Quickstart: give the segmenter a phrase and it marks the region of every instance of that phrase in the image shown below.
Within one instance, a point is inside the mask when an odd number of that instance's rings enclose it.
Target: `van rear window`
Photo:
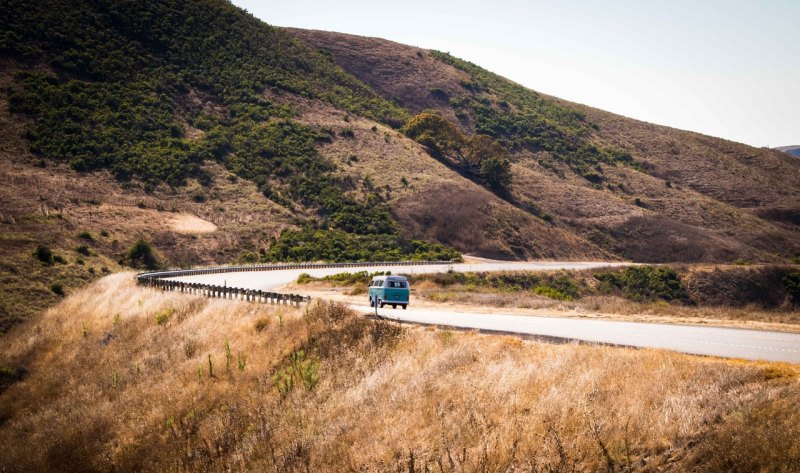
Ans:
[[[388,283],[388,287],[393,288],[406,288],[406,282],[402,281],[389,281]]]

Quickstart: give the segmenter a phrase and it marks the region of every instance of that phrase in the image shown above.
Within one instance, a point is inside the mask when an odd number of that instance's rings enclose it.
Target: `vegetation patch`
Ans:
[[[150,243],[145,240],[140,238],[131,246],[127,253],[127,261],[130,266],[134,268],[144,268],[150,270],[158,269],[160,265],[158,256]]]
[[[56,72],[33,70],[18,73],[9,94],[11,111],[32,118],[32,127],[26,134],[34,156],[67,162],[77,171],[110,170],[120,181],[140,180],[149,191],[161,183],[181,187],[190,176],[205,184],[210,180],[200,166],[209,160],[221,163],[236,175],[253,181],[265,197],[293,211],[309,210],[317,215],[302,222],[324,232],[334,228],[331,238],[345,244],[347,256],[330,256],[314,241],[293,252],[284,251],[285,245],[270,253],[273,260],[295,259],[294,253],[313,260],[375,259],[397,253],[392,259],[423,258],[440,249],[401,240],[387,205],[372,191],[362,200],[356,199],[352,183],[338,176],[334,165],[321,157],[316,146],[334,138],[332,134],[318,131],[292,120],[293,112],[264,98],[264,88],[271,87],[309,98],[319,98],[342,110],[398,127],[408,119],[408,113],[335,65],[327,55],[306,47],[283,30],[270,27],[225,1],[203,0],[113,4],[113,8],[93,3],[70,4],[61,0],[50,0],[33,5],[13,0],[0,21],[5,34],[4,49],[30,65],[47,64]],[[354,255],[363,239],[355,235],[383,235],[377,254]],[[157,267],[155,259],[129,254],[129,262],[136,267]],[[206,195],[200,191],[194,195],[195,202],[204,203]],[[297,234],[287,233],[279,238],[284,244]],[[348,127],[341,136],[355,136]],[[93,242],[90,233],[78,237]]]
[[[457,251],[443,245],[416,240],[408,240],[396,234],[359,235],[333,229],[324,230],[311,228],[304,228],[300,230],[286,230],[271,246],[265,258],[274,261],[315,261],[320,260],[336,262],[357,261],[396,261],[408,259],[418,261],[461,261],[461,255]]]
[[[448,272],[446,273],[420,274],[411,276],[409,281],[413,284],[429,281],[441,287],[446,287],[458,284],[467,287],[482,288],[507,292],[525,292],[560,300],[573,300],[578,299],[591,290],[581,279],[567,273],[535,273],[531,272],[485,273],[468,273]]]
[[[622,165],[639,167],[630,154],[622,150],[596,146],[590,140],[595,125],[588,122],[585,116],[535,92],[490,72],[472,63],[438,51],[431,51],[431,56],[468,74],[471,79],[461,84],[465,91],[462,95],[450,97],[449,102],[458,118],[473,127],[476,133],[489,136],[510,149],[525,148],[535,151],[547,151],[555,160],[563,162],[575,171],[592,182],[603,181],[601,164]],[[545,167],[552,167],[552,163],[546,160],[539,160]]]
[[[410,119],[402,129],[406,135],[427,147],[431,155],[455,167],[473,178],[479,180],[497,193],[504,194],[510,192],[512,180],[509,157],[506,148],[488,135],[465,136],[457,127],[441,116],[438,112],[428,111],[419,114]]]
[[[638,302],[646,302],[659,300],[670,301],[679,300],[688,301],[688,295],[679,275],[674,269],[667,267],[641,266],[631,266],[619,272],[605,272],[596,274],[595,278],[602,283],[599,289],[601,293],[610,293],[618,291],[626,298]]]
[[[692,300],[699,304],[707,305],[737,307],[756,306],[764,308],[800,307],[800,272],[790,266],[762,266],[746,267],[736,266],[722,269],[718,268],[710,271],[694,271],[685,276],[687,290]]]
[[[371,282],[372,278],[378,276],[391,275],[391,271],[382,272],[384,271],[375,272],[360,271],[353,273],[347,272],[334,274],[321,277],[313,277],[306,273],[302,273],[297,279],[297,283],[302,284],[306,284],[315,281],[328,281],[340,286],[349,286],[359,284],[367,284]]]

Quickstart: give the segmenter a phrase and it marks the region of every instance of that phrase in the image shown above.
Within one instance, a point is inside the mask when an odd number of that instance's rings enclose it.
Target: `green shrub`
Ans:
[[[361,261],[437,260],[460,260],[461,256],[458,252],[443,245],[415,240],[407,240],[396,234],[374,234],[360,235],[333,229],[322,230],[308,227],[300,230],[289,230],[282,232],[279,238],[271,245],[266,257],[272,261],[316,261],[320,260],[334,262]]]
[[[800,271],[796,271],[788,274],[782,280],[784,287],[791,302],[796,305],[800,305]]]
[[[403,133],[426,147],[432,156],[465,172],[469,176],[484,183],[495,192],[504,193],[510,191],[511,181],[510,163],[506,148],[488,135],[467,136],[438,112],[434,111],[424,111],[410,119],[403,127]]]
[[[59,296],[64,296],[65,294],[64,289],[62,284],[58,283],[53,283],[50,288],[53,293]]]
[[[372,278],[378,276],[391,275],[391,271],[385,271],[374,272],[360,271],[353,273],[347,272],[339,273],[318,278],[312,276],[307,273],[303,273],[297,278],[297,283],[302,284],[306,284],[313,281],[328,281],[340,286],[345,286],[364,285],[371,282]]]
[[[552,167],[550,159],[554,158],[566,164],[577,173],[596,183],[603,180],[601,164],[619,164],[640,167],[626,151],[610,148],[600,148],[590,142],[595,126],[587,120],[584,114],[490,72],[472,63],[454,57],[447,53],[431,51],[431,56],[437,60],[455,67],[468,74],[470,79],[460,83],[465,90],[463,94],[449,96],[449,103],[458,119],[471,125],[475,133],[490,136],[500,144],[511,149],[527,148],[533,151],[548,151],[538,155],[542,166]]]
[[[131,267],[138,268],[143,267],[150,270],[157,269],[159,265],[158,259],[151,244],[145,240],[140,238],[131,246],[127,253],[127,259],[128,263]]]
[[[600,290],[607,293],[616,290],[621,291],[624,297],[637,302],[648,302],[658,300],[670,301],[677,300],[688,300],[688,296],[680,278],[674,269],[667,267],[641,266],[631,266],[619,272],[605,272],[596,274],[595,278],[601,282]]]
[[[91,256],[91,252],[87,244],[80,244],[82,245],[78,245],[75,249],[76,252],[84,256]]]
[[[298,277],[296,282],[299,284],[306,284],[313,281],[317,280],[317,278],[311,276],[310,274],[306,273],[301,273]]]
[[[37,246],[34,252],[34,256],[40,261],[45,264],[51,265],[54,261],[54,256],[52,250],[48,247],[44,245],[37,245]]]
[[[247,252],[242,253],[240,257],[239,258],[239,263],[246,264],[250,264],[258,262],[258,256],[250,251],[245,251]]]
[[[164,326],[169,321],[176,311],[174,307],[170,307],[157,311],[155,315],[155,320],[158,326]]]
[[[546,285],[541,285],[534,288],[533,292],[538,295],[542,295],[549,298],[553,299],[569,301],[574,300],[571,296],[560,291],[550,286]]]
[[[306,356],[305,351],[298,350],[290,354],[284,366],[273,375],[272,379],[275,386],[282,398],[286,397],[295,387],[301,385],[309,391],[313,390],[318,382],[318,376],[319,362]]]
[[[78,233],[78,238],[81,239],[85,240],[89,242],[94,242],[95,240],[93,236],[90,232],[86,231],[85,231]]]

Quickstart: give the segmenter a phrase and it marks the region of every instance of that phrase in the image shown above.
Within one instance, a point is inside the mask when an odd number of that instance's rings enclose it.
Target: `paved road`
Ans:
[[[502,314],[480,314],[431,309],[412,309],[407,310],[379,309],[379,315],[403,321],[502,332],[648,348],[660,348],[694,354],[747,359],[800,363],[800,334],[698,326],[659,324]],[[305,272],[317,277],[343,272],[341,268],[320,268],[322,269],[266,271],[203,275],[173,278],[185,282],[224,284],[234,287],[268,290],[296,280],[300,273]],[[591,262],[575,263],[546,262],[508,263],[488,262],[484,263],[434,266],[385,266],[365,268],[371,271],[390,271],[394,274],[433,273],[452,269],[456,271],[487,271],[584,269],[621,264]],[[366,312],[375,311],[366,306],[354,305],[354,309]],[[350,271],[361,270],[353,267]]]
[[[497,314],[485,314],[441,311],[428,309],[409,309],[405,311],[385,308],[378,311],[381,316],[402,321],[530,335],[645,348],[659,348],[700,355],[800,363],[800,334],[713,327],[600,320]],[[363,312],[375,312],[369,306],[351,306]]]

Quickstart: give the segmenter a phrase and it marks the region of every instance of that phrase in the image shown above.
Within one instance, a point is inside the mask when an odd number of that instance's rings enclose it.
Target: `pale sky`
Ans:
[[[237,4],[271,25],[327,30],[383,38],[423,48],[441,50],[470,61],[532,89],[541,92],[646,121],[704,133],[757,146],[800,145],[800,0],[745,1],[741,0],[574,0],[496,0],[488,3],[471,0],[410,0],[383,2],[378,0],[280,1],[233,0]]]

